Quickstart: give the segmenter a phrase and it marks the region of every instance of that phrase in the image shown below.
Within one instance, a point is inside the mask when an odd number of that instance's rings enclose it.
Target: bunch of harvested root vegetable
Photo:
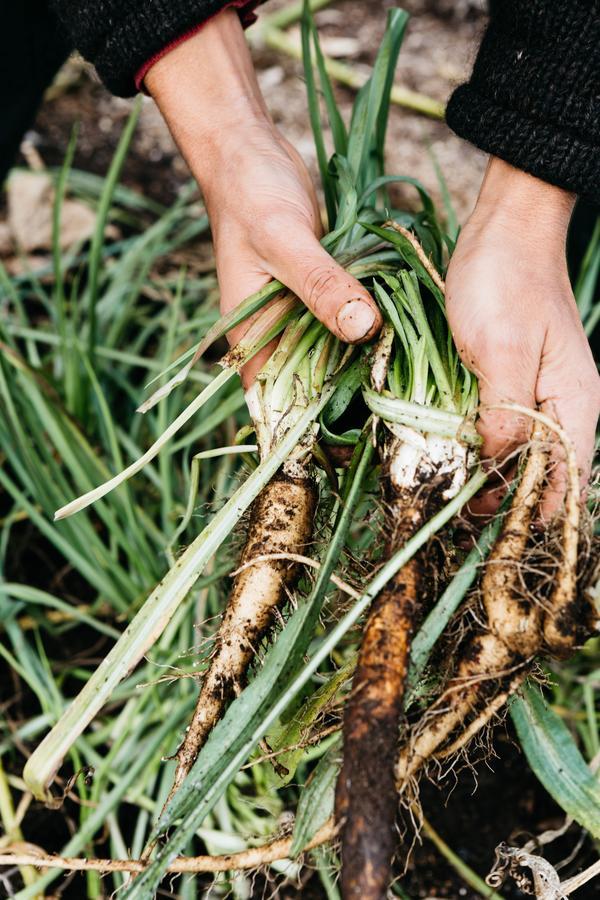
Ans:
[[[458,664],[425,714],[402,736],[398,731],[410,696],[413,637],[444,585],[432,575],[430,537],[447,525],[485,478],[478,467],[477,383],[458,358],[446,323],[442,274],[453,240],[443,233],[429,196],[417,182],[384,174],[383,153],[391,86],[407,16],[394,9],[371,78],[358,95],[349,131],[340,118],[308,8],[303,23],[303,46],[310,107],[329,218],[325,247],[374,294],[386,321],[376,346],[358,349],[343,347],[282,285],[274,281],[220,321],[199,346],[186,353],[183,368],[143,406],[160,401],[183,380],[207,345],[250,316],[255,318],[242,342],[222,359],[223,370],[143,457],[109,482],[58,512],[66,516],[107,493],[153,458],[169,438],[253,356],[276,337],[280,344],[246,395],[258,452],[256,467],[204,531],[182,553],[87,684],[29,760],[24,776],[35,796],[47,799],[49,785],[69,748],[164,629],[206,565],[248,508],[251,512],[245,545],[188,728],[177,754],[177,767],[166,808],[149,841],[148,859],[122,897],[149,897],[177,854],[188,845],[245,760],[375,597],[364,630],[343,728],[343,764],[337,786],[336,817],[342,836],[342,896],[374,900],[385,897],[395,845],[394,821],[399,797],[428,762],[455,753],[484,725],[526,675],[533,658],[543,650],[563,654],[574,644],[572,624],[589,582],[576,586],[579,496],[572,460],[561,544],[562,555],[552,590],[535,602],[520,595],[521,564],[546,471],[548,443],[553,434],[569,445],[554,424],[536,413],[531,445],[513,501],[481,578],[485,624],[461,646]],[[357,602],[320,645],[316,628],[328,586],[341,559],[374,451],[370,440],[377,445],[385,537],[384,557],[361,561],[378,569],[363,594],[344,588]],[[386,188],[394,179],[415,185],[423,204],[415,214],[394,209]],[[299,853],[318,834],[331,838],[334,826],[323,819],[301,827],[285,846]],[[266,653],[264,667],[251,667],[281,611],[283,621],[294,593],[299,605]],[[329,162],[325,155],[314,61],[337,152]],[[301,560],[309,551],[318,574],[315,586],[298,591]],[[320,499],[332,540],[315,544],[314,523]],[[353,456],[349,470],[336,466],[340,447]],[[437,544],[450,556],[448,530]],[[332,696],[340,694],[335,672]]]

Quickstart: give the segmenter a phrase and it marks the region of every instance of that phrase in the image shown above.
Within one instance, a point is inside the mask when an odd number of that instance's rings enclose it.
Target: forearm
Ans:
[[[471,217],[470,224],[485,228],[496,225],[500,228],[507,228],[513,233],[519,233],[524,242],[536,244],[546,252],[564,254],[567,231],[576,200],[575,194],[533,176],[496,157],[491,157],[480,190],[475,209]]]
[[[263,132],[272,135],[273,125],[261,94],[249,50],[238,15],[234,10],[225,10],[208,22],[202,30],[159,60],[149,71],[145,79],[146,88],[156,102],[189,166],[205,192],[210,190],[211,177],[229,154],[229,149],[234,145],[243,150],[244,144],[254,142]]]

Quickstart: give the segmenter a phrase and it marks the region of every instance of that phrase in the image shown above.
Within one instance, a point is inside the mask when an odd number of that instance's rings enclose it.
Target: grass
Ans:
[[[128,217],[134,224],[127,238],[116,245],[106,244],[100,223],[94,244],[97,268],[92,282],[88,254],[55,255],[55,276],[12,279],[1,270],[0,439],[2,462],[0,477],[4,499],[0,529],[2,634],[0,654],[30,694],[29,714],[20,713],[18,696],[6,709],[2,724],[2,756],[14,761],[22,728],[26,740],[34,740],[61,714],[73,693],[88,679],[87,647],[102,655],[167,567],[167,549],[188,543],[226,498],[240,474],[235,456],[206,458],[187,527],[181,532],[179,522],[188,505],[193,455],[231,443],[239,424],[245,421],[242,392],[238,384],[228,384],[217,401],[209,401],[202,418],[185,429],[186,449],[165,448],[140,482],[125,485],[107,501],[62,523],[52,524],[54,510],[67,498],[89,489],[134,458],[164,430],[166,417],[175,416],[212,376],[211,363],[198,366],[187,388],[144,417],[134,416],[142,388],[166,363],[219,317],[214,275],[173,272],[170,257],[208,226],[189,187],[172,209],[156,213],[141,207],[136,196],[117,188],[114,181],[99,182],[64,167],[56,181],[104,207],[108,221]],[[192,696],[193,649],[203,638],[193,623],[214,619],[222,600],[220,580],[229,566],[225,556],[196,586],[177,619],[143,666],[122,685],[111,708],[70,755],[72,768],[95,767],[97,777],[89,791],[82,779],[74,789],[87,803],[105,799],[102,816],[92,816],[85,805],[75,811],[81,852],[110,812],[110,841],[113,847],[128,847],[160,799],[159,757],[176,741]],[[133,830],[123,835],[118,805],[131,793],[135,812]],[[97,338],[93,366],[89,355],[90,291],[98,293],[94,303]],[[119,170],[135,121],[134,112],[111,171]],[[141,776],[132,792],[129,767],[133,747]],[[34,547],[49,560],[40,583],[33,573],[41,561]],[[90,878],[89,896],[100,896],[100,881]],[[63,613],[59,622],[47,615],[48,609]],[[173,673],[174,685],[160,681],[165,673]],[[138,680],[153,685],[147,692],[137,689]],[[128,721],[132,730],[123,733],[119,724]],[[14,563],[25,552],[25,568]],[[53,569],[60,574],[51,589]],[[158,289],[165,301],[152,299]]]

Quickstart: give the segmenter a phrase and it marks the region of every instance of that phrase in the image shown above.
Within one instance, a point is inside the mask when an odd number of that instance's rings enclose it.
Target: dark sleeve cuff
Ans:
[[[588,141],[552,124],[528,119],[516,110],[502,109],[487,97],[478,93],[470,84],[464,84],[454,92],[447,107],[446,118],[449,127],[458,135],[485,151],[536,177],[600,204],[600,144]]]
[[[128,97],[137,93],[136,77],[149,61],[156,58],[168,47],[177,43],[179,39],[194,32],[203,23],[231,4],[231,0],[95,0],[53,0],[53,4],[65,27],[71,35],[73,44],[87,60],[93,63],[101,79],[110,91],[118,96]],[[253,10],[263,0],[249,0],[239,11],[243,21],[253,20]]]
[[[446,114],[448,125],[459,135],[484,150],[539,178],[600,203],[600,4],[594,0],[492,0],[490,21],[469,82],[459,87],[451,97]]]

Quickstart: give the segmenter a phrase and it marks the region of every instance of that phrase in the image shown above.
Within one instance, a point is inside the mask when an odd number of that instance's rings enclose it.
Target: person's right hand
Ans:
[[[334,334],[350,344],[370,339],[381,326],[381,316],[373,299],[362,285],[339,266],[318,242],[321,231],[319,208],[309,175],[297,151],[277,132],[265,108],[238,16],[228,9],[209,21],[200,32],[169,52],[151,68],[144,82],[159,106],[202,189],[211,224],[223,312],[228,312],[275,277],[293,291]],[[257,356],[243,371],[246,386],[265,359],[264,353]],[[229,335],[237,341],[249,324],[245,323]]]

